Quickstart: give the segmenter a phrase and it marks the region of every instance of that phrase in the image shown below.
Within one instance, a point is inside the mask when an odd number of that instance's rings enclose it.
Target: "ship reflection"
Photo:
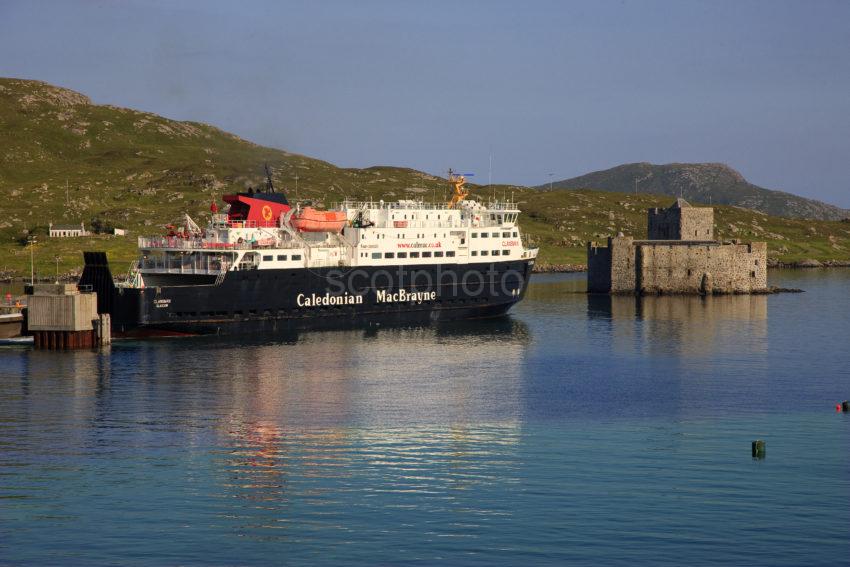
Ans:
[[[731,354],[767,354],[767,295],[685,296],[616,296],[592,294],[587,296],[587,313],[590,321],[610,321],[611,344],[613,349],[621,351],[638,351],[648,354],[663,354],[672,349],[677,354],[689,356],[708,356],[716,353]]]
[[[449,325],[303,333],[296,336],[249,339],[210,338],[154,341],[121,341],[102,351],[43,352],[23,349],[7,357],[6,370],[20,379],[3,381],[0,395],[25,400],[12,406],[27,415],[11,415],[63,436],[66,451],[83,454],[98,451],[123,452],[132,447],[180,447],[193,468],[191,475],[209,476],[221,504],[218,518],[240,531],[243,527],[285,529],[290,506],[305,506],[318,511],[332,499],[350,490],[364,495],[358,506],[370,507],[369,494],[393,494],[403,501],[409,495],[443,495],[448,499],[480,484],[512,478],[514,447],[520,436],[523,411],[521,378],[532,336],[526,324],[508,317]],[[22,444],[20,450],[38,452],[39,446]]]
[[[401,494],[410,492],[464,490],[488,476],[480,471],[480,460],[517,442],[520,425],[520,376],[526,348],[531,338],[526,324],[508,318],[446,326],[380,329],[303,334],[291,345],[267,344],[233,352],[218,348],[213,355],[226,374],[239,375],[239,382],[231,382],[229,419],[220,425],[222,454],[218,461],[222,490],[231,496],[282,511],[294,500],[316,504],[330,496],[320,479],[347,482],[353,472],[373,490],[372,483],[392,483],[380,489]],[[446,470],[438,480],[428,471],[436,466]],[[246,369],[246,360],[263,361]],[[256,515],[250,526],[258,527]]]

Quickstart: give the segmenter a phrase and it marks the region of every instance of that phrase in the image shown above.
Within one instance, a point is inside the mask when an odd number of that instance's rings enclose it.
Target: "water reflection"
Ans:
[[[738,354],[767,354],[767,295],[689,296],[653,296],[641,297],[591,294],[587,296],[587,314],[590,321],[609,321],[611,326],[611,348],[620,351],[631,351],[638,349],[645,354],[661,354],[673,352],[683,356],[706,357],[716,353],[731,356]]]
[[[507,458],[498,448],[515,443],[519,433],[521,363],[531,335],[526,324],[506,318],[451,326],[355,331],[303,335],[292,349],[281,350],[277,345],[257,346],[237,357],[220,348],[208,353],[224,375],[238,376],[242,386],[229,393],[230,415],[220,426],[222,451],[217,461],[223,497],[263,503],[265,511],[283,512],[293,501],[307,499],[319,506],[330,490],[321,487],[332,478],[351,489],[380,494],[443,494],[493,480],[491,468],[496,460]],[[247,528],[268,527],[282,519],[249,515],[243,519]],[[347,484],[354,471],[365,485],[358,488]],[[446,469],[435,476],[434,467]]]
[[[314,529],[342,528],[341,522],[356,516],[373,520],[397,510],[427,509],[428,514],[455,510],[458,514],[457,521],[479,522],[491,515],[507,513],[496,504],[470,501],[467,492],[518,483],[515,447],[521,438],[518,422],[449,426],[385,427],[285,430],[271,424],[243,424],[228,431],[230,448],[221,450],[214,464],[220,488],[217,496],[222,503],[221,519],[248,538],[275,537],[263,531],[286,529],[295,511],[308,518]],[[325,511],[338,508],[343,501],[350,509],[344,514],[327,515]]]

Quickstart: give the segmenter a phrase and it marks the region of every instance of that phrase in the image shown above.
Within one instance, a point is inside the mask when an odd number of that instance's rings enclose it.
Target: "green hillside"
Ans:
[[[750,183],[738,172],[723,163],[677,163],[661,165],[646,163],[631,163],[553,183],[553,188],[566,189],[590,189],[613,192],[627,193],[640,192],[677,197],[682,196],[694,203],[734,205],[755,210],[772,215],[793,218],[825,220],[841,220],[850,216],[850,211],[825,203],[784,192],[766,189]]]
[[[551,190],[526,189],[515,192],[524,214],[524,227],[541,246],[541,262],[554,264],[586,263],[585,241],[590,240],[604,242],[605,238],[620,232],[640,238],[646,238],[646,208],[669,206],[673,199],[656,195],[613,193],[585,190]],[[726,206],[715,206],[715,236],[721,240],[767,241],[770,260],[792,263],[805,259],[850,261],[850,223],[834,221],[814,221],[774,217],[745,208]]]
[[[257,145],[202,123],[172,121],[149,113],[91,103],[87,96],[32,80],[0,79],[0,270],[3,275],[29,275],[29,252],[25,245],[27,236],[34,233],[40,242],[35,249],[36,271],[43,276],[53,276],[58,255],[60,273],[81,269],[81,249],[106,249],[117,273],[126,270],[135,258],[137,236],[161,233],[166,223],[179,221],[186,212],[202,223],[213,197],[263,183],[262,163],[270,164],[275,184],[286,189],[290,197],[307,198],[327,204],[346,198],[444,200],[449,194],[446,180],[410,169],[391,167],[344,169],[320,160]],[[544,191],[518,187],[472,188],[472,198],[513,194],[523,210],[522,223],[531,241],[541,246],[541,264],[584,263],[584,242],[621,231],[640,236],[645,230],[645,207],[667,205],[669,198],[586,191]],[[771,256],[788,261],[803,258],[850,260],[850,224],[779,219],[736,208],[719,207],[718,231],[721,236],[769,240]],[[99,235],[77,239],[47,239],[47,225],[82,222],[129,229],[127,237]]]

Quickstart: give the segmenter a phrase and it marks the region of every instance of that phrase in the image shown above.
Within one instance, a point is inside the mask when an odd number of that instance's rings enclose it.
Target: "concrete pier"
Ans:
[[[54,350],[90,348],[111,342],[111,326],[108,314],[100,316],[97,312],[97,294],[92,292],[84,293],[79,291],[75,284],[37,284],[32,287],[32,293],[28,299],[27,318],[29,332],[33,335],[35,348]]]

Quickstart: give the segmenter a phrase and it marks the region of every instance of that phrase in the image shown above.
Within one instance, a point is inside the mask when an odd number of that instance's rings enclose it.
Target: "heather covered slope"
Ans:
[[[54,274],[57,255],[61,273],[80,269],[83,249],[107,249],[116,272],[126,271],[136,254],[136,236],[161,233],[165,224],[179,220],[186,212],[202,223],[213,197],[263,183],[263,162],[270,164],[275,184],[293,196],[328,203],[345,198],[445,200],[450,192],[445,179],[400,167],[339,168],[327,162],[257,145],[206,124],[174,121],[149,113],[91,103],[88,98],[76,92],[34,81],[0,78],[0,273],[29,276],[29,253],[22,244],[29,233],[37,235],[36,271],[45,277]],[[541,264],[584,263],[584,242],[622,231],[639,236],[645,232],[645,207],[668,205],[670,197],[618,194],[596,191],[544,191],[528,188],[499,186],[494,189],[471,186],[472,197],[487,199],[494,192],[500,196],[513,194],[524,213],[520,218],[531,242],[541,245]],[[781,219],[738,208],[718,207],[717,218],[720,236],[768,240],[771,257],[789,261],[805,258],[850,260],[850,224]],[[96,236],[78,239],[46,239],[47,225],[80,222],[119,226],[130,231],[126,237]]]
[[[631,163],[553,183],[553,188],[566,189],[589,189],[625,193],[648,193],[676,197],[681,196],[695,203],[732,205],[751,209],[775,216],[820,220],[839,220],[850,217],[850,211],[825,203],[784,192],[766,189],[750,183],[738,172],[724,164],[712,163],[677,163],[661,165],[646,163]]]
[[[174,121],[149,113],[91,103],[88,98],[76,92],[35,81],[0,78],[0,245],[4,258],[0,265],[20,270],[18,241],[31,231],[45,236],[47,225],[83,221],[89,226],[95,219],[131,230],[128,238],[97,243],[113,250],[122,261],[127,261],[137,235],[160,232],[162,225],[179,219],[184,212],[197,217],[208,211],[211,198],[263,183],[263,162],[271,166],[275,183],[294,196],[297,175],[298,197],[330,202],[346,197],[365,198],[443,197],[448,190],[444,180],[406,168],[386,167],[344,169],[320,160],[257,145],[205,124]],[[61,266],[68,268],[79,263],[78,247],[89,244],[78,240],[48,243],[44,265],[50,265],[55,252],[62,256]]]

